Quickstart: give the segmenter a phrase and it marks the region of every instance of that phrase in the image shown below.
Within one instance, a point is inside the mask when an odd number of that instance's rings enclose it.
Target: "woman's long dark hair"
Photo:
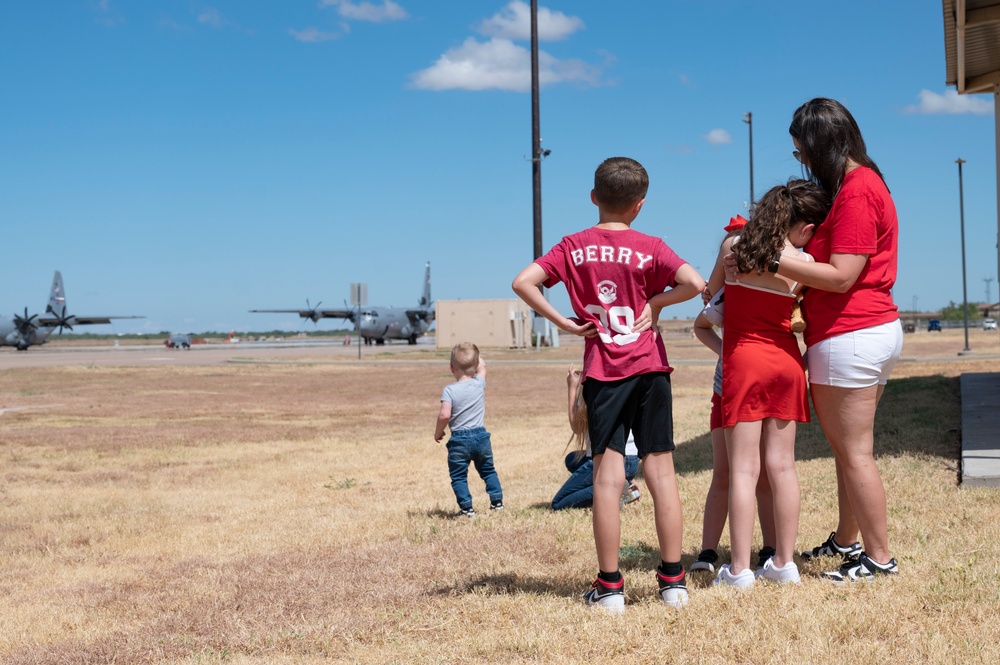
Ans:
[[[800,222],[817,225],[821,224],[830,210],[831,196],[819,185],[809,180],[793,179],[786,184],[772,188],[758,201],[752,211],[749,221],[740,233],[740,238],[732,248],[741,272],[764,272],[783,249],[786,236],[795,223]]]
[[[884,177],[873,160],[867,155],[866,146],[857,123],[849,111],[836,100],[825,98],[815,98],[803,104],[795,111],[789,130],[790,135],[797,141],[808,165],[809,175],[833,197],[838,192],[846,172],[848,159],[872,169],[884,181]]]

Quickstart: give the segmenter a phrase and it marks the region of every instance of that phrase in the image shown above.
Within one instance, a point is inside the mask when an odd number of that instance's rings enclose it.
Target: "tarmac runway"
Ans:
[[[287,360],[309,358],[341,359],[345,361],[358,361],[358,349],[356,345],[345,346],[338,340],[285,340],[281,341],[198,344],[188,349],[169,349],[160,344],[114,346],[112,342],[96,343],[92,345],[48,345],[31,347],[26,352],[5,347],[0,350],[0,370],[27,367],[99,366],[216,365],[234,362],[260,360]],[[396,354],[435,350],[434,338],[421,338],[416,345],[388,343],[382,346],[374,345],[361,347],[361,359],[388,353]]]

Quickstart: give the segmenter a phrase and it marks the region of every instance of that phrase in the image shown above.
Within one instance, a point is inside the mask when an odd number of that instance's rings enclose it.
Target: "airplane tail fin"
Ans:
[[[419,303],[421,307],[429,307],[431,303],[431,285],[430,262],[427,262],[425,269],[425,273],[423,293]]]
[[[58,269],[54,274],[50,292],[49,300],[45,311],[52,314],[57,318],[64,318],[66,310],[66,300],[62,276]]]

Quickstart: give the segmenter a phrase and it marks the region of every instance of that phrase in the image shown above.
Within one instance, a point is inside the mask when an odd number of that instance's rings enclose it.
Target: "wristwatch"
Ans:
[[[780,254],[768,265],[768,272],[773,273],[777,273],[779,268]]]

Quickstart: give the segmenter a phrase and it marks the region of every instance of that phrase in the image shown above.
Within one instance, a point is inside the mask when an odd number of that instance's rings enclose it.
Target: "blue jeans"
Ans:
[[[559,490],[552,501],[552,510],[558,510],[577,507],[581,508],[593,506],[593,462],[591,457],[582,456],[575,452],[571,452],[566,456],[565,463],[571,475]],[[625,470],[627,480],[632,480],[637,473],[639,461],[637,456],[630,455],[625,457]]]
[[[477,472],[484,481],[491,502],[502,501],[503,495],[499,478],[495,470],[489,432],[482,427],[460,430],[452,433],[447,445],[449,470],[452,486],[460,509],[465,510],[472,508],[473,503],[468,484],[468,473],[470,462],[474,463]]]

